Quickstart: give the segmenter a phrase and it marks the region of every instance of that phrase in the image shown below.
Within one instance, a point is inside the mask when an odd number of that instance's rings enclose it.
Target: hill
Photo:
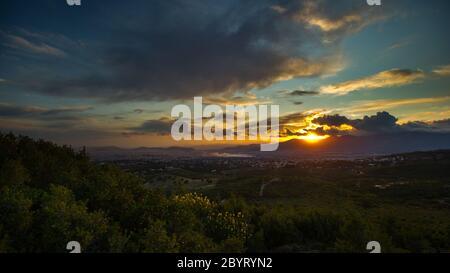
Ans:
[[[377,240],[382,243],[383,252],[441,252],[450,250],[450,239],[448,157],[439,153],[430,156],[413,154],[405,157],[415,159],[392,165],[393,161],[348,161],[320,161],[304,162],[279,168],[252,166],[255,159],[224,159],[228,163],[235,160],[237,169],[217,173],[219,180],[208,186],[187,191],[181,184],[166,192],[147,186],[142,179],[111,164],[97,164],[91,161],[85,150],[77,152],[66,146],[58,146],[42,140],[36,141],[26,137],[0,134],[0,252],[65,252],[68,241],[80,241],[83,252],[179,252],[183,253],[226,252],[364,252],[367,242]],[[165,161],[157,160],[158,164],[171,164],[176,167],[162,170],[167,176],[171,171],[181,176],[183,168],[192,173],[207,174],[217,161],[206,158],[204,162],[192,159],[186,166],[175,159]],[[156,176],[159,170],[147,168],[153,163],[147,160],[134,162],[150,176]]]
[[[313,144],[303,140],[292,140],[281,143],[277,151],[265,153],[261,152],[259,145],[249,145],[222,149],[231,153],[239,153],[252,154],[260,156],[278,156],[301,157],[318,157],[322,158],[331,157],[342,157],[357,156],[362,157],[374,155],[383,155],[421,151],[428,151],[446,149],[450,149],[450,134],[444,133],[405,132],[401,133],[363,136],[333,136]]]

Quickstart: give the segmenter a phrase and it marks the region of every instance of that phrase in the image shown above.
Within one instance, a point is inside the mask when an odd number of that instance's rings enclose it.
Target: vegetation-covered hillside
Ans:
[[[384,252],[437,252],[450,250],[450,224],[447,218],[433,216],[420,222],[415,221],[406,214],[389,214],[382,210],[376,210],[377,214],[367,217],[366,211],[357,207],[340,210],[323,207],[299,206],[289,203],[279,204],[254,202],[237,197],[239,193],[220,198],[215,193],[209,197],[193,192],[178,190],[164,192],[146,187],[140,178],[109,164],[92,163],[84,151],[76,152],[68,147],[61,147],[45,141],[35,141],[27,137],[19,137],[9,134],[0,136],[0,252],[66,252],[66,244],[70,241],[80,241],[83,252],[209,252],[320,251],[333,252],[338,251],[365,252],[366,243],[374,240],[381,241]]]

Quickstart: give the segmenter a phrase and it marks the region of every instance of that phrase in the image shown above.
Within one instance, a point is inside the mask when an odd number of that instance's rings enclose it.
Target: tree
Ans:
[[[51,185],[49,192],[44,195],[42,202],[42,208],[38,216],[38,224],[35,229],[39,229],[40,235],[41,250],[51,252],[60,252],[65,251],[65,245],[70,241],[79,241],[84,252],[93,252],[102,250],[101,246],[105,244],[107,240],[106,236],[108,231],[108,222],[103,213],[99,211],[88,212],[87,208],[83,202],[75,200],[73,193],[68,189],[62,186]]]

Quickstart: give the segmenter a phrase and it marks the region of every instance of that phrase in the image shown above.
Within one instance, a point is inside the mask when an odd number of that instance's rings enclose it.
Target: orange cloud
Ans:
[[[418,98],[410,99],[395,99],[379,100],[363,102],[357,105],[345,110],[344,112],[353,114],[358,113],[363,113],[373,111],[387,110],[390,109],[406,106],[425,104],[435,104],[442,103],[450,101],[450,96],[446,96],[444,97]]]
[[[328,85],[320,87],[320,92],[327,94],[344,95],[354,91],[363,90],[368,90],[381,88],[386,87],[392,87],[401,86],[417,82],[425,78],[426,74],[420,70],[398,69],[390,69],[392,70],[383,71],[377,74],[367,77],[359,79],[344,82],[332,85]]]
[[[330,16],[326,16],[321,9],[320,4],[315,1],[305,1],[303,8],[293,16],[293,19],[299,22],[305,23],[309,25],[314,27],[318,27],[321,31],[325,32],[329,32],[339,30],[349,26],[350,25],[358,25],[364,22],[361,12],[355,11],[349,11],[336,18],[331,18]],[[285,10],[279,8],[273,9],[281,13],[285,12]]]

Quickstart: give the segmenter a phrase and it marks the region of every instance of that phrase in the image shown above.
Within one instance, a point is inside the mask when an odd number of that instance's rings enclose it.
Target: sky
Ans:
[[[169,136],[171,124],[170,113],[173,106],[179,104],[192,104],[194,96],[202,96],[205,103],[250,105],[265,104],[280,104],[282,135],[286,139],[299,138],[392,133],[407,131],[450,132],[450,39],[448,34],[450,3],[445,0],[382,0],[382,6],[369,6],[365,0],[319,1],[307,0],[230,0],[225,1],[203,0],[141,0],[123,1],[81,0],[81,6],[68,6],[65,0],[3,0],[0,5],[0,131],[16,133],[76,146],[115,146],[126,147],[179,145]],[[180,145],[203,145],[207,143],[184,143]]]

